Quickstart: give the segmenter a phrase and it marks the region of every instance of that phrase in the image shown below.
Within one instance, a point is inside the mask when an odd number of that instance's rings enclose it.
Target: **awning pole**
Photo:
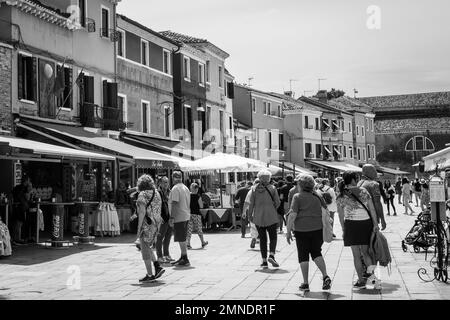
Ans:
[[[223,203],[222,188],[222,181],[221,170],[219,170],[219,183],[220,183],[219,187],[220,193],[221,207],[223,210]]]

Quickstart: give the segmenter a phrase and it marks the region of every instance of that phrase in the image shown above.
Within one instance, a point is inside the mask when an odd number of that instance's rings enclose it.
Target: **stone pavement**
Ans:
[[[194,250],[189,251],[191,267],[183,268],[166,267],[166,272],[157,283],[139,285],[138,279],[145,275],[145,269],[140,254],[133,245],[134,236],[129,234],[115,239],[96,239],[96,246],[76,247],[65,250],[44,249],[31,246],[17,248],[12,257],[0,259],[0,299],[119,299],[200,300],[204,299],[247,300],[283,299],[292,300],[351,300],[450,299],[450,285],[438,282],[424,283],[417,275],[417,270],[422,266],[431,271],[423,253],[414,253],[411,247],[407,253],[402,252],[401,241],[414,223],[415,217],[403,215],[403,208],[397,207],[398,217],[387,217],[388,227],[384,233],[390,244],[393,257],[391,274],[389,276],[386,268],[381,268],[382,290],[352,290],[352,284],[356,279],[350,247],[344,248],[339,222],[335,226],[336,240],[322,247],[329,274],[333,281],[332,289],[328,292],[321,291],[321,276],[314,264],[310,265],[310,284],[311,292],[304,295],[299,292],[298,287],[302,279],[298,263],[295,243],[288,245],[283,234],[279,236],[276,257],[281,266],[277,269],[261,270],[259,266],[261,262],[259,251],[250,249],[250,238],[242,239],[239,231],[206,233],[205,237],[210,243],[205,249],[195,249],[201,247],[197,236],[193,234],[192,243]],[[172,256],[177,258],[179,254],[178,244],[171,244]],[[433,255],[430,251],[428,259]]]

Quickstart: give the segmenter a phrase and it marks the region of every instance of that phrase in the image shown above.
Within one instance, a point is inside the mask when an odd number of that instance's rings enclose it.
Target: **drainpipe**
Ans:
[[[114,82],[117,83],[117,41],[114,41]],[[117,5],[116,1],[113,5],[113,21],[114,31],[114,35],[116,35],[117,29]]]

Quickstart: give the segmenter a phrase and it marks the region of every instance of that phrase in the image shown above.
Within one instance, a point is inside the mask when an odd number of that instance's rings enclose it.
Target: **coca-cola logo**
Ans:
[[[54,215],[53,218],[53,236],[56,238],[58,238],[60,233],[60,216],[58,215]]]
[[[79,234],[84,235],[85,231],[84,214],[80,213],[79,216]]]

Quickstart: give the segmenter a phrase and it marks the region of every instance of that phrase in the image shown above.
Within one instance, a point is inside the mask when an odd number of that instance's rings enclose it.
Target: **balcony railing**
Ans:
[[[80,105],[80,121],[82,125],[86,127],[101,128],[104,130],[118,131],[126,128],[126,123],[123,122],[122,115],[123,114],[121,109],[114,108],[108,107],[102,107],[98,105],[90,103],[84,103]]]

